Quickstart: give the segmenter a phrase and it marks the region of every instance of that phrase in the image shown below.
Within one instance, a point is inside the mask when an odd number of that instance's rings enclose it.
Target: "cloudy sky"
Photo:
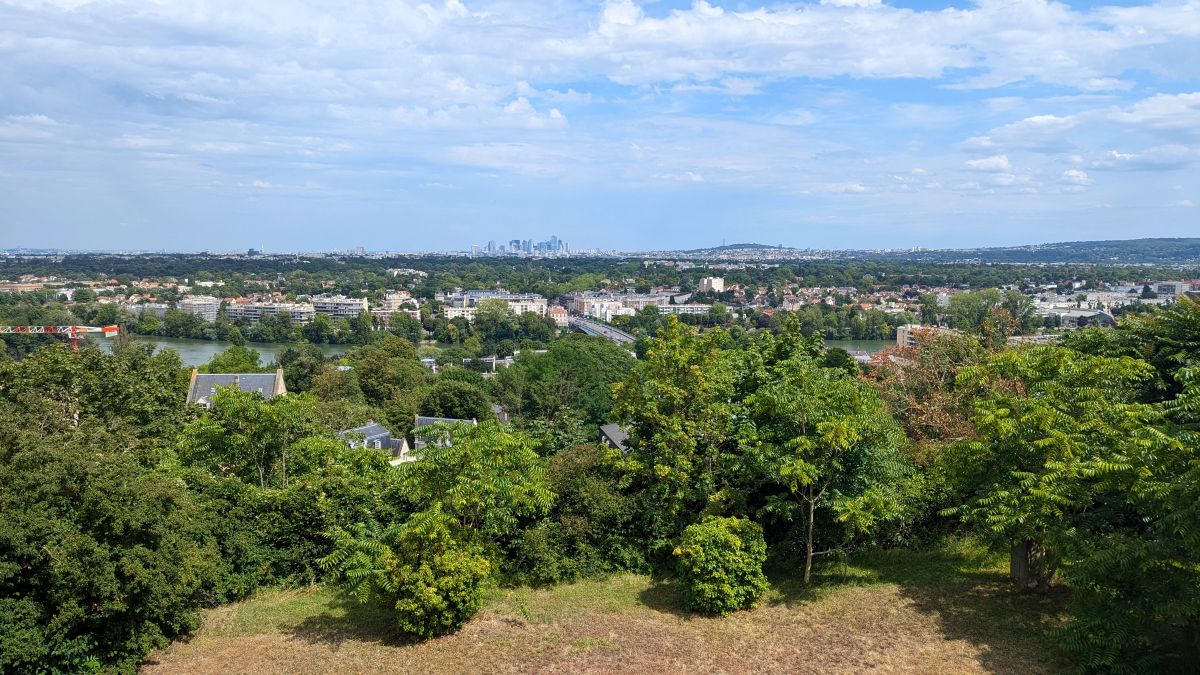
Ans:
[[[1033,0],[749,2],[541,1],[362,2],[130,0],[0,0],[0,246],[119,248],[317,250],[361,245],[374,250],[462,249],[492,239],[562,237],[578,247],[686,247],[743,241],[817,247],[948,246],[1200,234],[1200,0],[1101,3]]]

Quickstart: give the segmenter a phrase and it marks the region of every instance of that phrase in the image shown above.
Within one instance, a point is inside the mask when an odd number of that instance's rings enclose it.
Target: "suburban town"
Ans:
[[[1192,674],[1200,672],[1200,0],[470,0],[0,1],[0,674],[727,674]]]

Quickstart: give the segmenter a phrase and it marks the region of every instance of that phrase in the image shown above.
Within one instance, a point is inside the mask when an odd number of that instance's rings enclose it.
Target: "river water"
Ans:
[[[178,352],[184,364],[190,366],[197,366],[208,362],[215,355],[224,351],[233,345],[229,342],[219,341],[157,337],[129,334],[129,339],[135,343],[155,345],[156,349],[172,349]],[[257,343],[247,342],[245,346],[258,352],[260,356],[260,363],[265,366],[275,361],[277,355],[290,345],[279,343]],[[317,345],[325,355],[345,353],[352,345]],[[106,351],[111,351],[112,339],[97,337],[89,338]]]
[[[129,334],[128,338],[135,342],[155,345],[156,349],[173,349],[179,353],[184,364],[191,366],[201,365],[211,360],[213,356],[231,347],[232,343],[220,341],[157,337]],[[826,340],[826,346],[839,347],[853,353],[874,353],[893,345],[894,341],[868,340]],[[259,352],[261,365],[268,365],[275,361],[276,355],[290,345],[279,343],[253,343],[247,342],[246,346]],[[325,355],[345,353],[352,345],[317,345]],[[91,339],[108,352],[111,344],[110,339],[96,337]]]

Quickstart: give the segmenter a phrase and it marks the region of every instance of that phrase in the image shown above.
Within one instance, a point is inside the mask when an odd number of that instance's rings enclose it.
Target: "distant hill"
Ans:
[[[1147,238],[1137,239],[1063,242],[1005,247],[985,247],[956,249],[874,250],[826,250],[793,248],[753,243],[741,243],[677,252],[687,257],[733,257],[752,260],[759,254],[771,259],[801,258],[896,260],[935,262],[955,262],[970,261],[986,263],[1067,263],[1177,265],[1200,265],[1200,237],[1194,238]]]

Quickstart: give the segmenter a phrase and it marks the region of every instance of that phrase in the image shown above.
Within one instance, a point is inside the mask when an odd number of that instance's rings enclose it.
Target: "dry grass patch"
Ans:
[[[807,588],[778,573],[771,593],[757,608],[724,618],[697,617],[684,611],[672,584],[633,574],[545,589],[518,588],[494,590],[485,609],[458,634],[418,643],[394,637],[387,612],[358,605],[332,588],[264,592],[253,600],[210,611],[199,634],[152,657],[147,673],[208,672],[303,673],[350,672],[754,672],[1062,672],[1069,667],[1045,632],[1061,619],[1061,596],[1037,597],[1009,592],[999,562],[964,544],[928,553],[883,553],[859,557],[852,566],[827,568],[816,588]]]

